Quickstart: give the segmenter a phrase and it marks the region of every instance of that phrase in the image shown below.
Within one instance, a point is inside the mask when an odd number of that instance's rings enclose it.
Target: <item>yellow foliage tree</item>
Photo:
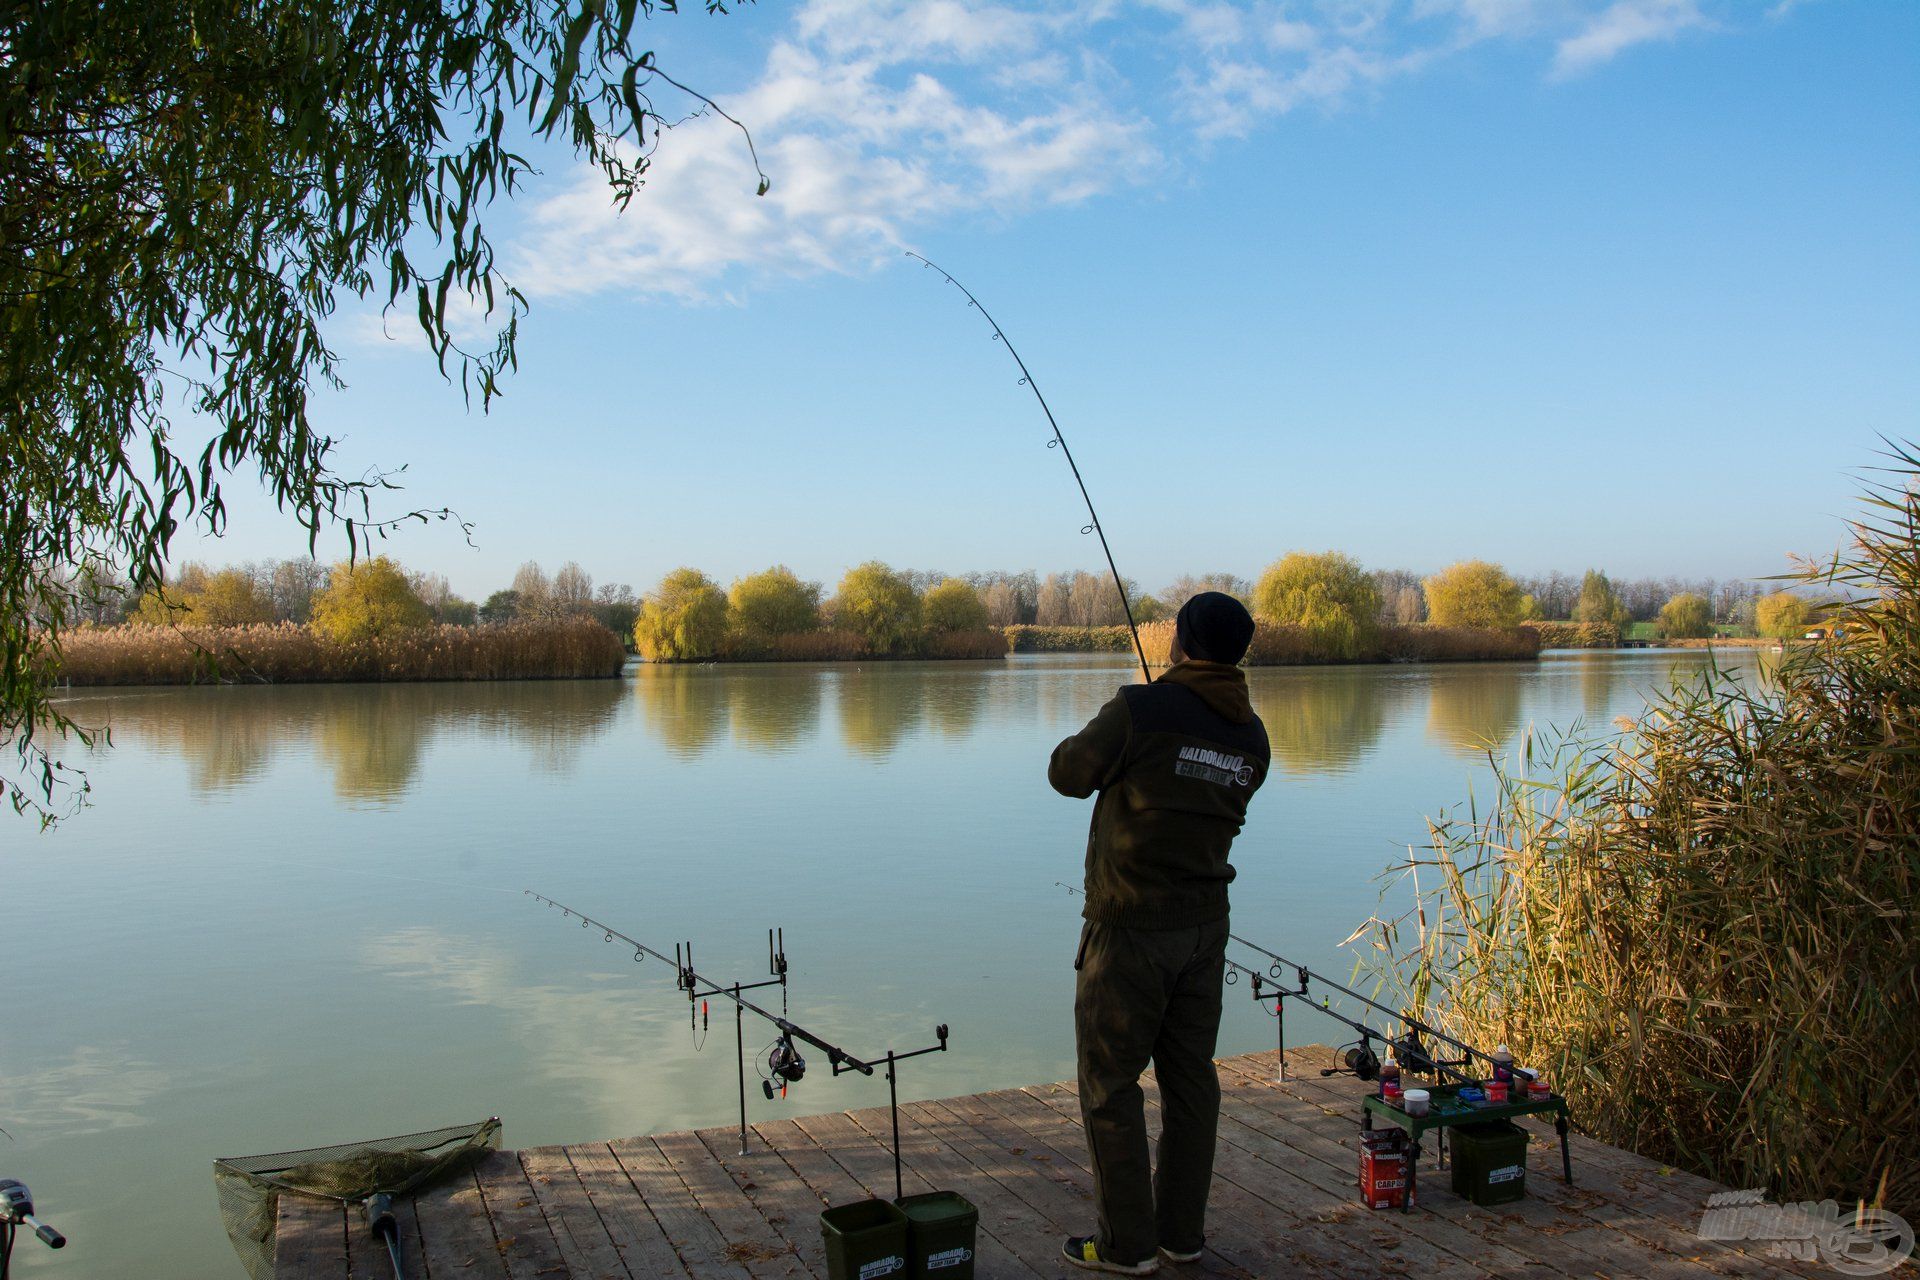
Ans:
[[[1291,552],[1270,566],[1261,576],[1253,591],[1253,612],[1271,623],[1302,627],[1311,634],[1316,646],[1332,656],[1355,657],[1377,637],[1382,598],[1376,582],[1354,558],[1335,551],[1319,553]]]
[[[988,610],[971,584],[956,578],[948,578],[928,591],[922,603],[924,625],[930,630],[950,632],[980,630],[988,627]]]
[[[341,562],[332,568],[327,587],[313,598],[311,626],[320,634],[335,643],[349,644],[431,624],[431,612],[415,593],[404,571],[390,558],[383,556],[355,562]]]
[[[1713,635],[1711,607],[1706,598],[1696,593],[1681,593],[1671,598],[1661,609],[1658,618],[1658,628],[1661,635],[1668,638],[1703,638]]]
[[[1509,627],[1518,625],[1525,613],[1524,595],[1515,580],[1498,565],[1478,560],[1457,563],[1424,580],[1423,586],[1428,606],[1429,620],[1435,625],[1465,627]]]
[[[1800,638],[1814,625],[1814,610],[1804,598],[1792,592],[1782,591],[1762,597],[1755,604],[1756,629],[1763,636],[1784,639]]]
[[[251,575],[234,567],[213,573],[195,562],[184,567],[162,595],[151,591],[143,595],[133,615],[134,621],[157,625],[228,627],[264,623],[273,620],[272,606]]]
[[[718,653],[726,632],[728,620],[728,598],[718,585],[697,569],[683,567],[667,575],[643,602],[634,626],[634,641],[642,657],[653,662],[678,661],[709,658]]]
[[[836,624],[863,637],[875,654],[888,655],[904,649],[921,623],[921,601],[908,580],[879,561],[871,561],[855,567],[844,576],[830,608]]]
[[[820,584],[802,582],[787,566],[777,566],[735,581],[727,594],[732,626],[742,634],[763,637],[814,631],[819,627]]]

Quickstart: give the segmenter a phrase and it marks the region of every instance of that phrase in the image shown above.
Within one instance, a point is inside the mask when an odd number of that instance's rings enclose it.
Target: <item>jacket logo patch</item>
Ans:
[[[1174,772],[1179,776],[1195,778],[1222,786],[1251,786],[1254,779],[1254,769],[1243,757],[1203,748],[1189,746],[1180,749]]]

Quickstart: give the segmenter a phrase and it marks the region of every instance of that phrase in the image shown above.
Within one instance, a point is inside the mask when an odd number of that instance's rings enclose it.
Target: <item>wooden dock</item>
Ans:
[[[1698,1239],[1697,1228],[1707,1196],[1724,1187],[1577,1136],[1573,1140],[1575,1187],[1561,1183],[1558,1141],[1549,1125],[1533,1126],[1526,1201],[1483,1210],[1451,1194],[1428,1141],[1418,1206],[1408,1213],[1369,1211],[1358,1202],[1356,1136],[1363,1085],[1349,1078],[1320,1079],[1332,1051],[1317,1046],[1289,1052],[1290,1081],[1275,1084],[1272,1053],[1222,1060],[1223,1110],[1206,1254],[1197,1264],[1162,1264],[1161,1275],[1254,1278],[1453,1277],[1776,1277],[1832,1274]],[[397,1205],[409,1280],[769,1280],[827,1276],[817,1216],[824,1206],[894,1192],[888,1112],[874,1109],[763,1122],[751,1154],[741,1158],[736,1128],[490,1153],[472,1172]],[[902,1105],[905,1191],[960,1191],[980,1209],[976,1272],[984,1280],[1034,1280],[1083,1275],[1058,1259],[1063,1236],[1093,1230],[1092,1185],[1074,1088],[1069,1082]],[[280,1200],[276,1280],[389,1280],[391,1264],[354,1214],[288,1195]]]

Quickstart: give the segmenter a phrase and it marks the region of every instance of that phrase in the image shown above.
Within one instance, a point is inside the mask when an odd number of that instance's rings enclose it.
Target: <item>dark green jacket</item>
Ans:
[[[1230,845],[1243,825],[1249,799],[1265,779],[1270,757],[1266,730],[1251,708],[1244,675],[1236,666],[1189,660],[1168,669],[1151,684],[1123,687],[1080,732],[1060,743],[1051,756],[1048,781],[1059,793],[1080,799],[1097,792],[1085,867],[1085,919],[1140,929],[1187,929],[1228,915],[1228,885],[1236,873],[1228,861]]]

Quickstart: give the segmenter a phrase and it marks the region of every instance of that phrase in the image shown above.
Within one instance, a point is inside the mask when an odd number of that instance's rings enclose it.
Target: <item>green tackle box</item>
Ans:
[[[828,1208],[819,1215],[830,1280],[881,1280],[906,1276],[908,1219],[901,1209],[884,1200],[870,1199]]]
[[[1525,1197],[1527,1133],[1510,1121],[1448,1127],[1452,1191],[1477,1205],[1488,1206],[1517,1201]]]
[[[973,1278],[978,1216],[976,1208],[963,1196],[953,1192],[938,1191],[901,1197],[895,1203],[908,1219],[908,1280],[969,1280]]]

